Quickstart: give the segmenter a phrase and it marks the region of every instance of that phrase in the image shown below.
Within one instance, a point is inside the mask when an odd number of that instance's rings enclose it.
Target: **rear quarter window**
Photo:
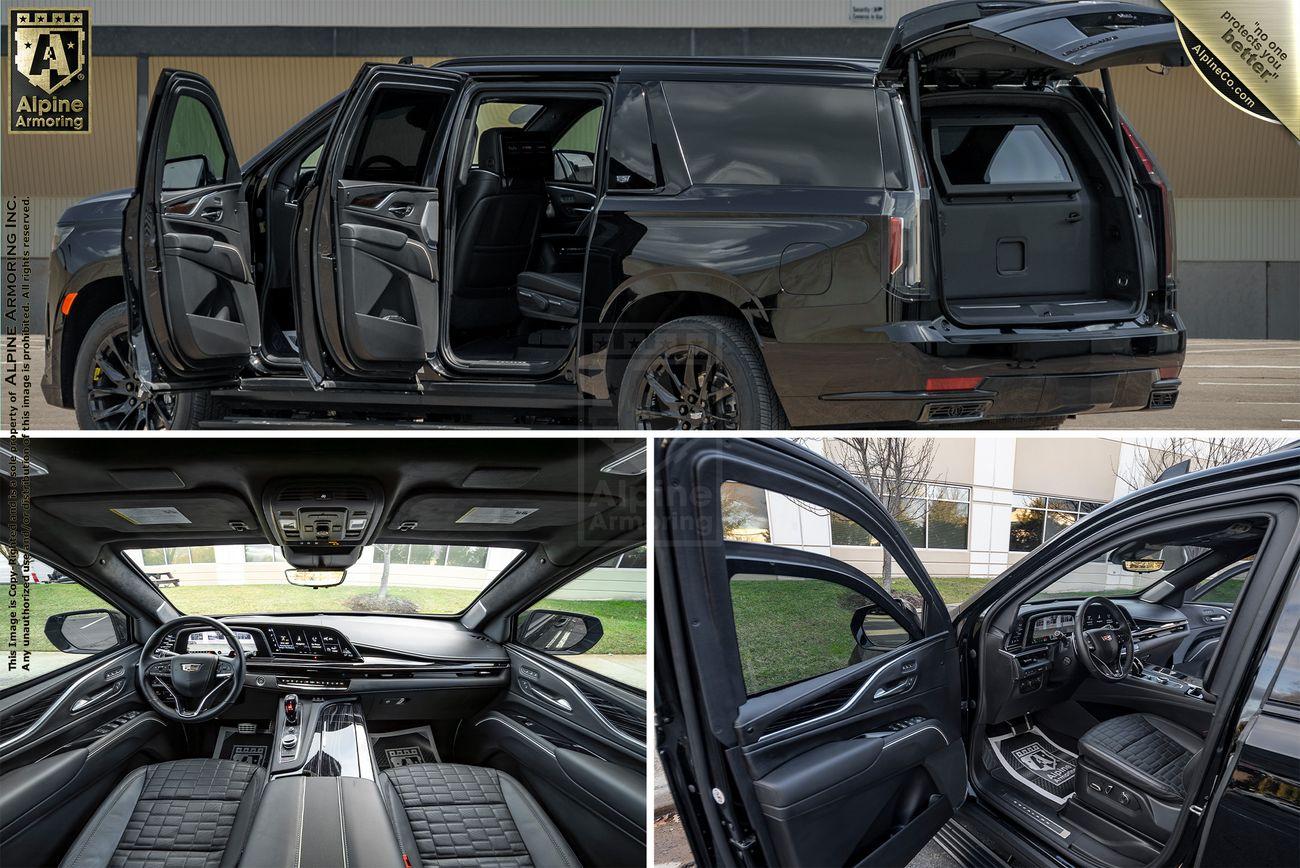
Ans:
[[[879,188],[884,184],[874,89],[862,87],[734,82],[668,81],[662,85],[681,144],[693,184]]]

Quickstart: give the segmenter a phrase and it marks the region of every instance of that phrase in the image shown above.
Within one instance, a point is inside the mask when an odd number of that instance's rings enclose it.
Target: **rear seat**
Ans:
[[[463,868],[486,865],[502,868],[533,866],[540,868],[577,868],[579,862],[556,827],[529,793],[510,776],[495,769],[458,764],[432,763],[401,766],[382,771],[379,782],[384,802],[393,820],[401,848],[414,868]]]
[[[572,323],[578,321],[582,291],[582,273],[559,273],[521,272],[517,279],[517,297],[520,311],[526,316]]]

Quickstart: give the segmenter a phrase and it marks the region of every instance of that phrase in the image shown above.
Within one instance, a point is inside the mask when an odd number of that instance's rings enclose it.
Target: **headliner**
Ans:
[[[269,482],[295,478],[362,477],[374,480],[383,490],[385,502],[377,541],[499,543],[531,548],[538,544],[572,556],[645,530],[645,476],[625,477],[601,473],[602,466],[645,442],[639,439],[596,438],[484,437],[463,438],[331,436],[173,437],[32,438],[31,454],[50,474],[31,478],[31,522],[33,547],[46,549],[73,564],[89,564],[107,547],[261,542],[268,539],[260,501]],[[454,522],[469,504],[531,499],[552,519],[468,531]],[[133,526],[109,511],[116,506],[172,505],[190,503],[197,517],[189,528]],[[419,530],[395,535],[396,516],[420,513]],[[14,481],[2,476],[6,511],[16,488]],[[232,518],[247,521],[253,530],[237,534],[228,527]]]

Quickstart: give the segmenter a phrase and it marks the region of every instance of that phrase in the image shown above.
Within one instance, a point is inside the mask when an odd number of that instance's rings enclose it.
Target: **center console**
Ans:
[[[1135,666],[1134,676],[1148,686],[1166,689],[1171,692],[1195,699],[1204,699],[1205,697],[1200,679],[1180,673],[1166,667],[1158,666],[1144,665],[1140,667]]]
[[[304,865],[332,868],[366,865],[402,865],[405,859],[387,814],[377,781],[378,775],[361,706],[355,697],[317,697],[288,694],[282,696],[276,714],[269,768],[270,781],[265,790],[240,864],[271,868],[297,868]]]

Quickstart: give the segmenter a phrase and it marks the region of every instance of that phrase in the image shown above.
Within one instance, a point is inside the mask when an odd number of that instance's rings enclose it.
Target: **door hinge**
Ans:
[[[962,700],[960,704],[960,711],[967,712],[973,711],[976,707],[976,703],[972,700]]]

